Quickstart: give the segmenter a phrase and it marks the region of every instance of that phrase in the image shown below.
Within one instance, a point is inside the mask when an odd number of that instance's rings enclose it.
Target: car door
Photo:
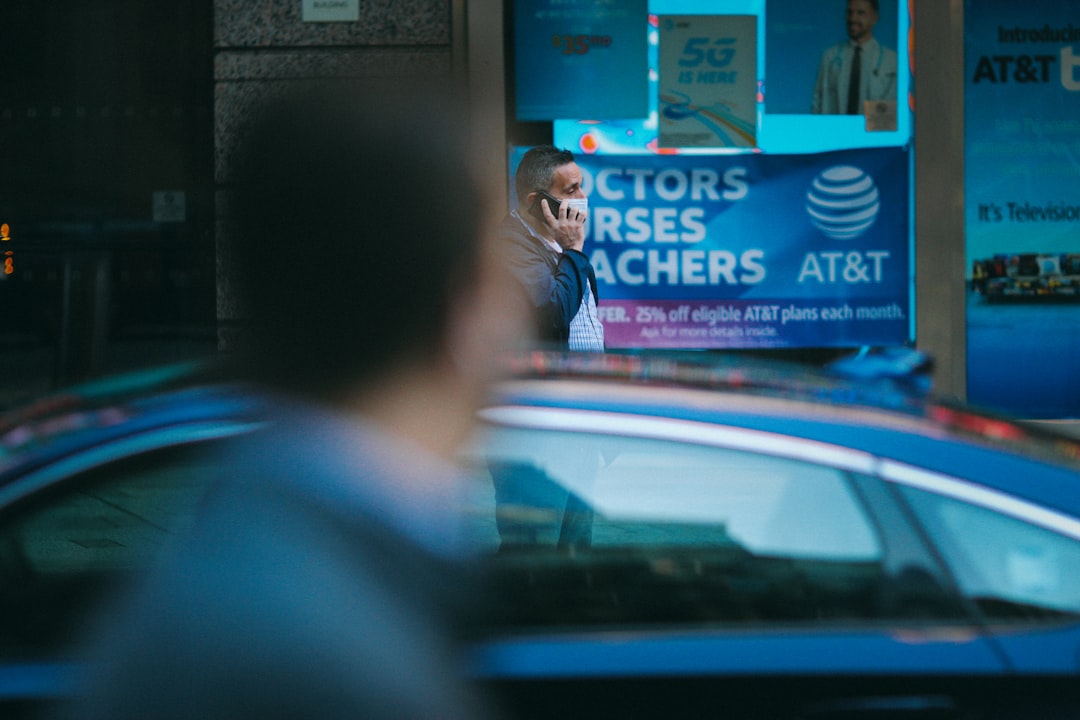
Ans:
[[[191,521],[215,471],[215,444],[258,427],[246,419],[208,418],[176,424],[166,424],[65,453],[0,487],[0,718],[37,717],[43,704],[70,694],[79,660],[76,643],[96,608],[134,574],[150,566],[161,549],[181,535]]]
[[[487,431],[470,458],[474,472],[466,509],[470,532],[491,573],[489,636],[476,647],[474,672],[523,717],[597,714],[624,717],[824,717],[879,716],[976,717],[988,707],[1003,709],[1008,663],[982,627],[896,496],[874,475],[880,461],[866,453],[767,433],[673,419],[570,409],[515,406],[487,410]]]

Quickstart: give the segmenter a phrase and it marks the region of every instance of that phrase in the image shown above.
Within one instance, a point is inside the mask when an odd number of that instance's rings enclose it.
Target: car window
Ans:
[[[988,508],[918,488],[902,486],[901,491],[908,500],[943,554],[964,594],[973,599],[987,616],[996,620],[1050,620],[1080,614],[1080,540]]]
[[[96,604],[134,571],[148,566],[161,548],[188,526],[209,482],[212,467],[204,443],[152,451],[100,467],[65,482],[63,486],[12,509],[0,516],[0,656],[45,656],[61,651],[72,639]]]
[[[853,478],[848,472],[813,463],[753,452],[662,440],[496,426],[486,434],[469,458],[473,469],[467,513],[472,538],[489,563],[500,623],[517,626],[709,622],[812,621],[880,617],[892,612],[886,609],[890,583],[879,533],[853,490]]]

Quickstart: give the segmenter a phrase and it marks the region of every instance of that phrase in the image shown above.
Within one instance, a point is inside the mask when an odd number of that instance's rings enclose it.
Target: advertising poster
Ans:
[[[552,123],[554,144],[587,154],[709,154],[717,152],[718,146],[695,147],[660,144],[661,103],[660,58],[661,18],[671,16],[747,16],[756,18],[756,85],[754,143],[744,149],[775,153],[817,153],[861,147],[898,147],[910,143],[912,119],[910,95],[912,81],[908,51],[911,0],[881,0],[873,33],[881,48],[895,50],[897,67],[895,112],[884,118],[875,111],[872,115],[811,114],[818,70],[823,55],[846,37],[846,0],[825,0],[809,3],[804,0],[768,0],[734,0],[648,0],[649,16],[642,24],[647,33],[647,114],[631,118],[602,119],[585,115],[556,118]],[[885,54],[878,55],[869,72],[878,87],[885,76]],[[685,61],[706,63],[707,56],[699,53],[699,45],[691,45]],[[679,104],[681,96],[667,95],[675,101],[667,107],[669,115],[688,114]],[[669,64],[678,65],[680,51],[688,50],[685,44],[670,46]]]
[[[514,63],[516,113],[518,120],[529,121],[574,117],[601,119],[640,118],[648,114],[648,61],[646,27],[647,0],[620,0],[616,2],[596,2],[592,0],[517,0],[514,4],[515,46]]]
[[[757,154],[698,156],[577,156],[590,206],[585,249],[596,269],[606,340],[609,348],[748,348],[882,346],[903,344],[910,338],[909,155],[906,149],[890,148],[788,156]],[[513,170],[523,149],[510,158]]]
[[[658,17],[659,35],[659,148],[744,148],[756,146],[758,77],[757,56],[757,17],[752,15],[663,15]]]
[[[804,0],[769,0],[766,13],[766,74],[765,111],[769,114],[810,114],[813,110],[815,86],[823,65],[835,59],[828,51],[836,45],[847,41],[849,34],[847,19],[847,0],[820,0],[811,3]],[[881,47],[896,52],[901,58],[901,68],[907,65],[903,54],[905,42],[900,34],[898,8],[898,0],[880,0],[875,21],[869,31]],[[880,80],[885,69],[882,55],[877,55],[868,70]]]
[[[965,209],[967,275],[969,282],[967,313],[967,398],[972,402],[1030,418],[1080,417],[1080,379],[1076,359],[1080,354],[1080,31],[1070,5],[1050,0],[967,0],[965,7]]]

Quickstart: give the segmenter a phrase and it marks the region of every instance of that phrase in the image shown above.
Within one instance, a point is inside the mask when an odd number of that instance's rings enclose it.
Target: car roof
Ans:
[[[224,379],[211,364],[196,362],[163,366],[101,378],[65,389],[4,412],[0,417],[0,487],[35,469],[94,447],[158,430],[216,423],[250,423],[257,419],[261,402],[241,385]],[[178,433],[177,440],[183,440],[183,433]]]
[[[511,377],[497,386],[492,404],[521,405],[652,416],[732,426],[851,448],[955,477],[966,478],[1080,516],[1080,444],[1072,437],[933,396],[903,377],[850,379],[819,368],[738,355],[690,354],[567,353],[539,351],[515,354],[507,359]],[[98,445],[159,429],[214,422],[243,423],[258,421],[266,403],[242,384],[226,380],[211,363],[186,363],[123,374],[76,386],[0,415],[0,487],[35,468]],[[1038,482],[1029,481],[1034,466],[1038,466]]]
[[[855,381],[818,368],[737,356],[659,356],[534,352],[515,356],[510,364],[512,376],[500,385],[492,405],[520,405],[656,416],[688,421],[727,425],[800,438],[861,451],[935,472],[968,479],[1043,504],[1080,515],[1080,442],[1066,435],[919,391],[905,380],[863,378]],[[1029,479],[1037,466],[1038,482]]]

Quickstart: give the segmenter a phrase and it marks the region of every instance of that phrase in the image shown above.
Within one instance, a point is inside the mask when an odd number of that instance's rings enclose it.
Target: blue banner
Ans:
[[[904,344],[910,337],[909,158],[906,149],[888,148],[805,155],[640,156],[578,156],[591,206],[586,248],[596,270],[607,343],[611,348],[754,348]]]
[[[1052,0],[967,0],[965,7],[965,200],[968,279],[970,283],[967,308],[968,400],[1028,417],[1080,417],[1080,378],[1074,368],[1080,346],[1080,184],[1080,119],[1080,27],[1073,24],[1074,7]]]

